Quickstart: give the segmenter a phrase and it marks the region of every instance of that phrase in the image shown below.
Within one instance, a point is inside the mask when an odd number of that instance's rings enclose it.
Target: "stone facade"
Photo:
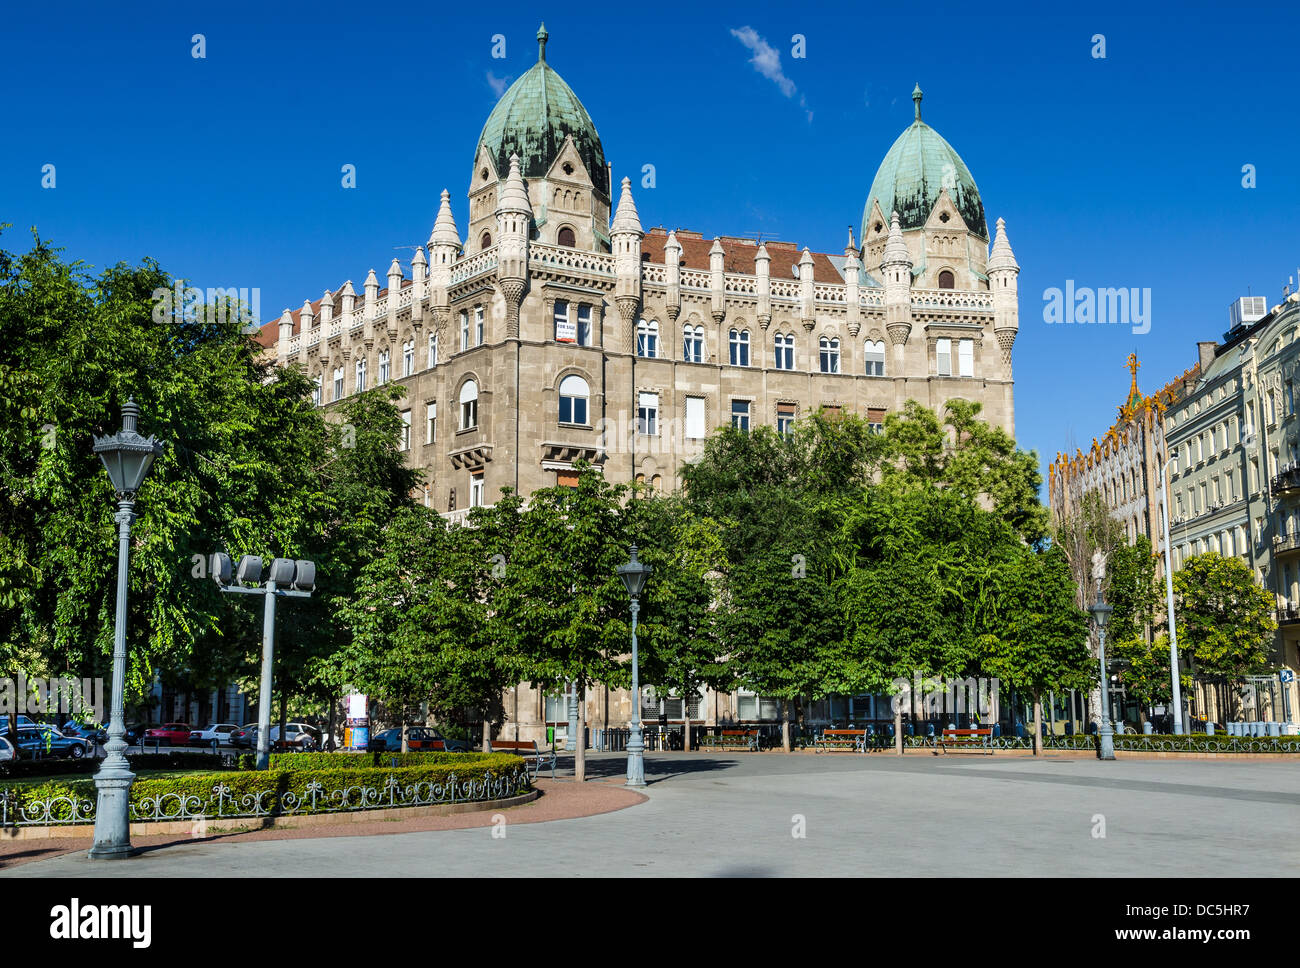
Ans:
[[[906,137],[940,159],[957,154],[920,119],[921,91],[914,92],[916,117],[877,176],[865,212],[861,245],[850,234],[843,252],[828,254],[786,243],[643,227],[628,178],[621,179],[616,206],[611,169],[587,170],[605,156],[589,117],[545,60],[547,34],[542,29],[538,63],[505,94],[476,145],[469,189],[468,237],[462,240],[445,190],[427,247],[418,248],[408,269],[393,259],[383,287],[372,269],[358,298],[350,280],[263,328],[260,341],[282,366],[299,365],[318,382],[318,404],[327,407],[381,380],[404,387],[411,464],[425,472],[424,503],[457,520],[476,504],[492,504],[506,486],[523,494],[572,480],[577,460],[593,462],[613,482],[639,480],[670,491],[710,430],[723,425],[778,425],[822,407],[865,415],[876,424],[911,398],[939,411],[954,397],[980,402],[985,420],[1014,434],[1012,350],[1018,329],[1017,265],[1000,218],[990,252],[982,203],[964,163],[958,181],[918,178],[898,151]],[[526,739],[546,721],[544,697],[523,686],[506,697],[507,711]],[[627,722],[627,697],[603,692],[588,698],[587,719],[595,724]],[[737,696],[706,696],[699,705],[706,721],[743,715]],[[908,216],[882,212],[880,200],[905,190]]]

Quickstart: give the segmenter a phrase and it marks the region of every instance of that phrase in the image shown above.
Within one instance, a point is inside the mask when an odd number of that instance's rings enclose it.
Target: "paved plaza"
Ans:
[[[906,754],[741,754],[661,753],[647,756],[647,802],[593,817],[511,825],[507,810],[504,836],[493,836],[492,827],[333,838],[187,844],[153,850],[124,862],[95,864],[77,852],[0,871],[0,877],[63,876],[376,876],[619,876],[1051,875],[1056,876],[1293,876],[1300,868],[1300,849],[1286,832],[1300,822],[1300,764],[1288,761],[1128,759],[1105,763],[1089,758]],[[602,784],[620,775],[626,760],[618,754],[590,754],[587,769]]]

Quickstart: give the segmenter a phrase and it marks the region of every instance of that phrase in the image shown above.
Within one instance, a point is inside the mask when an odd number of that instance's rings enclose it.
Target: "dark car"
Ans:
[[[69,721],[62,726],[61,731],[65,736],[78,738],[92,744],[103,745],[107,743],[108,738],[107,731],[103,728],[95,725],[85,724],[74,721]]]
[[[408,748],[412,751],[435,751],[468,752],[468,743],[463,740],[448,739],[435,728],[422,726],[409,726],[408,731]],[[393,728],[379,732],[370,738],[367,748],[368,752],[401,752],[401,728]]]
[[[144,741],[146,746],[157,744],[161,746],[183,746],[188,744],[191,732],[190,725],[181,723],[168,723],[161,726],[148,729],[145,734]]]
[[[76,759],[86,756],[89,751],[87,742],[79,738],[65,736],[53,727],[46,725],[19,728],[17,736],[18,754],[22,757],[32,758],[39,757],[70,757]]]

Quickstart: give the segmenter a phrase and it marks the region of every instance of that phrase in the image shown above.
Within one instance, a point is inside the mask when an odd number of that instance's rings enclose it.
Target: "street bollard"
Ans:
[[[1215,724],[1211,722],[1206,722],[1206,736],[1215,736]]]
[[[1142,724],[1142,730],[1144,735],[1152,735],[1154,732],[1153,724],[1149,721],[1147,721]]]

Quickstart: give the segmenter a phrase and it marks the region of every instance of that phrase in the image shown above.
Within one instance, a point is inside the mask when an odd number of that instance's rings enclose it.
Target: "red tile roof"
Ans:
[[[722,236],[719,240],[724,252],[724,269],[728,272],[752,275],[756,272],[754,258],[757,253],[758,243],[751,239]],[[708,270],[710,266],[709,253],[713,245],[713,239],[704,239],[700,233],[686,230],[676,230],[677,241],[682,247],[681,264],[687,268]],[[802,255],[802,249],[790,242],[767,241],[766,246],[771,259],[770,270],[772,278],[798,279],[797,267]],[[642,247],[644,261],[665,264],[664,250],[668,234],[663,228],[654,228],[647,232],[643,240]],[[814,281],[843,284],[844,279],[826,254],[813,252]]]

